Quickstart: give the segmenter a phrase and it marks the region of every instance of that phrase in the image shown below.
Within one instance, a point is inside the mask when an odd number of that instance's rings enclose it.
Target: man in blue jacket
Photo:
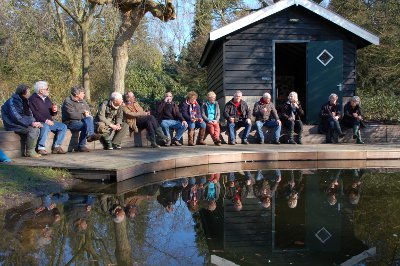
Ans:
[[[42,156],[34,151],[35,149],[40,131],[40,129],[42,126],[40,122],[36,122],[29,105],[28,99],[30,96],[30,89],[28,85],[22,84],[16,88],[16,92],[4,104],[1,108],[1,112],[5,130],[9,131],[13,131],[18,134],[27,135],[26,150],[23,155],[23,156],[36,158]]]

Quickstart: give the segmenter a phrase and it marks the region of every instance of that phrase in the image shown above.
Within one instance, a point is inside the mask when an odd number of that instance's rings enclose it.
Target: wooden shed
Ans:
[[[356,88],[356,72],[357,50],[371,44],[379,45],[379,37],[373,34],[335,13],[311,1],[305,0],[282,0],[275,4],[240,19],[210,33],[208,40],[199,63],[201,67],[208,67],[208,89],[217,93],[217,98],[221,106],[231,99],[235,91],[242,90],[245,99],[251,107],[260,97],[265,92],[270,92],[277,107],[285,101],[290,91],[298,92],[301,103],[306,112],[306,120],[310,123],[317,123],[320,106],[325,103],[331,93],[337,93],[341,102],[346,97],[354,95]]]

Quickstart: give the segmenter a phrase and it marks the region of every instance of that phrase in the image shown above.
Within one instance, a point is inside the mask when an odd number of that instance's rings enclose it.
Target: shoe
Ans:
[[[112,144],[112,148],[115,149],[119,150],[122,149],[121,145],[117,144]]]
[[[174,138],[173,140],[172,138],[171,145],[179,146],[183,146],[182,145],[178,140]]]
[[[355,134],[353,134],[352,138],[355,139],[357,139],[358,136]]]
[[[365,144],[365,142],[361,140],[357,140],[357,144]]]
[[[100,140],[102,135],[100,134],[92,134],[94,135],[90,135],[86,138],[87,142],[91,142],[95,141]]]
[[[153,142],[152,144],[151,142],[151,147],[154,148],[160,148],[160,145],[156,144],[158,143]]]
[[[59,147],[54,147],[52,151],[52,154],[66,154],[67,152],[62,149],[61,146],[57,146]]]
[[[275,141],[271,144],[276,144],[277,145],[282,144],[278,141],[280,140],[277,140]]]
[[[338,134],[339,138],[342,138],[346,135],[344,133],[340,133]]]
[[[291,138],[288,142],[288,144],[298,144],[292,139]]]
[[[38,153],[34,150],[29,150],[31,151],[27,151],[25,157],[37,158],[41,157],[41,154]]]
[[[231,141],[230,140],[229,145],[236,145],[236,142],[235,141]]]
[[[165,141],[164,146],[171,146],[171,139],[169,138],[168,137]]]
[[[245,145],[248,145],[249,143],[247,139],[243,139],[241,143]]]
[[[81,147],[79,147],[78,150],[80,152],[90,152],[90,150],[85,146]]]
[[[297,144],[301,144],[299,145],[303,144],[301,139],[299,139],[297,143]]]
[[[37,153],[43,156],[47,155],[48,154],[47,150],[42,149],[38,149],[40,150],[37,150]]]
[[[222,146],[221,141],[217,141],[213,143],[217,146],[221,146],[221,144]]]

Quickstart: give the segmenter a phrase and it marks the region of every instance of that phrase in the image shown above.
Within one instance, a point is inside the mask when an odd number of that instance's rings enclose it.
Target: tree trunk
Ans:
[[[89,103],[91,99],[90,84],[90,78],[89,73],[90,63],[89,42],[89,38],[88,34],[89,28],[86,24],[81,26],[82,36],[82,81],[86,94],[85,92],[86,99]]]
[[[120,27],[112,49],[113,61],[113,86],[112,90],[119,92],[123,94],[125,90],[125,86],[124,82],[125,76],[125,72],[128,61],[128,47],[132,37],[139,24],[145,13],[144,10],[139,8],[138,10],[130,10],[122,12],[122,23]]]

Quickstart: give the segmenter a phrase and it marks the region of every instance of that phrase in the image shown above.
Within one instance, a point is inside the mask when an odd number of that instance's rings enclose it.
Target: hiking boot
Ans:
[[[81,147],[79,147],[78,150],[80,152],[90,152],[90,150],[85,146]]]
[[[119,150],[122,149],[121,145],[117,144],[112,144],[112,148],[115,149]]]
[[[213,143],[217,146],[221,146],[221,144],[222,146],[221,141],[217,141]]]
[[[247,139],[243,139],[241,143],[245,145],[248,145],[249,143]]]
[[[271,144],[276,144],[277,145],[282,144],[278,141],[280,140],[276,140]]]
[[[40,156],[42,155],[38,153],[34,150],[29,150],[28,152],[27,150],[25,157],[36,158],[42,157]]]
[[[179,146],[183,146],[182,145],[177,139],[173,138],[171,142],[171,145]]]
[[[154,148],[160,148],[160,144],[159,146],[156,142],[151,142],[151,147]]]
[[[169,138],[168,137],[165,141],[164,146],[171,146],[171,139]]]
[[[43,156],[47,155],[48,154],[47,150],[43,149],[39,149],[38,151],[37,149],[37,153]]]
[[[54,147],[52,151],[52,154],[66,154],[67,152],[63,150],[61,146],[57,146],[59,147]]]
[[[293,139],[289,139],[288,144],[297,144]]]
[[[91,142],[95,141],[100,140],[102,135],[100,134],[92,134],[94,135],[90,135],[86,138],[87,142]]]

